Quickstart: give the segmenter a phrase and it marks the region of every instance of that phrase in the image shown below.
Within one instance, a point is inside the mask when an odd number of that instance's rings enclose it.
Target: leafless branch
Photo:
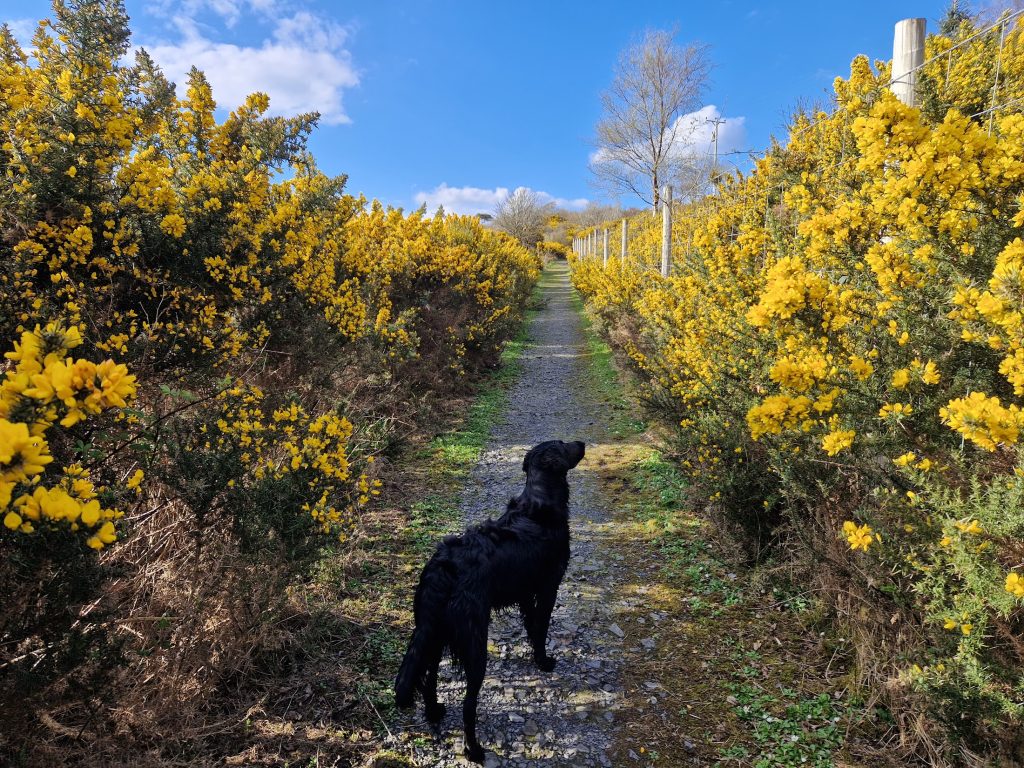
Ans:
[[[672,33],[664,31],[649,31],[642,42],[625,50],[621,56],[612,85],[602,96],[603,116],[596,126],[596,151],[590,165],[599,185],[616,195],[625,193],[636,195],[646,203],[657,205],[660,184],[687,180],[685,187],[693,187],[697,178],[710,176],[705,162],[680,146],[687,126],[680,126],[680,117],[698,107],[710,73],[707,45],[693,43],[681,47],[674,42]]]

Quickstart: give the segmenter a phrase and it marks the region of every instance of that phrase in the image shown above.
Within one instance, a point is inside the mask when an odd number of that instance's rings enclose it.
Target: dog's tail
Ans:
[[[430,663],[437,664],[448,640],[443,629],[454,582],[449,562],[434,560],[424,569],[415,597],[415,608],[416,626],[395,681],[396,705],[403,708],[413,705],[415,691],[423,686]]]
[[[414,695],[416,687],[422,676],[423,658],[427,642],[426,633],[423,628],[417,627],[411,640],[398,672],[395,683],[395,695],[396,705],[401,708],[411,707],[414,702]]]

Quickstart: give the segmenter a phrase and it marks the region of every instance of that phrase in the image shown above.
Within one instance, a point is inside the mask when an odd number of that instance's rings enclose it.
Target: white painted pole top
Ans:
[[[898,21],[895,26],[891,83],[890,90],[899,100],[908,105],[915,106],[917,102],[916,93],[917,69],[923,65],[926,27],[926,18],[911,18]]]

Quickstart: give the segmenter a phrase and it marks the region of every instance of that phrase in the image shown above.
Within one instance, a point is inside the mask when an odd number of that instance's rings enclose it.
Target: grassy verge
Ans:
[[[602,401],[621,406],[612,412],[609,440],[593,452],[607,503],[617,511],[611,541],[626,562],[638,563],[633,580],[619,585],[618,602],[625,607],[617,620],[628,636],[648,640],[651,650],[629,647],[622,669],[626,701],[617,720],[621,725],[612,760],[615,765],[835,766],[849,723],[858,710],[847,701],[842,650],[821,633],[814,599],[789,586],[783,588],[770,565],[751,570],[742,565],[740,553],[717,529],[689,490],[673,459],[661,451],[654,436],[642,433],[643,423],[628,395],[629,376],[617,368],[610,349],[588,321],[587,332],[590,354],[589,384]]]
[[[368,561],[374,563],[380,573],[362,574],[341,600],[340,609],[355,619],[357,627],[377,620],[382,629],[371,636],[378,640],[367,648],[367,664],[361,667],[359,685],[365,692],[374,716],[362,718],[371,747],[388,734],[388,724],[394,716],[392,682],[411,629],[411,600],[421,568],[441,536],[463,528],[463,515],[460,505],[462,489],[470,470],[478,460],[493,426],[506,409],[508,390],[521,373],[520,359],[529,345],[528,326],[541,307],[541,292],[549,277],[545,272],[532,296],[519,333],[504,346],[498,367],[482,382],[472,398],[454,409],[446,429],[418,446],[412,446],[394,463],[398,480],[393,484],[380,529],[361,547]],[[373,765],[406,765],[401,757],[379,752]]]
[[[648,761],[675,766],[694,760],[703,765],[800,766],[833,766],[835,752],[842,744],[849,712],[840,669],[829,670],[825,645],[814,624],[815,615],[806,602],[770,589],[764,573],[746,569],[733,559],[709,522],[691,511],[689,499],[674,464],[655,451],[607,474],[610,483],[621,482],[623,513],[617,543],[632,559],[651,558],[657,565],[643,584],[625,585],[622,596],[637,606],[620,621],[625,631],[651,634],[656,651],[632,660],[626,671],[630,718],[621,748],[648,755]],[[651,732],[647,717],[664,715],[666,728]],[[652,695],[649,680],[659,683]]]
[[[613,439],[620,440],[644,433],[647,423],[640,415],[629,394],[629,382],[621,376],[611,348],[599,334],[585,308],[579,293],[573,291],[570,303],[580,316],[584,333],[588,366],[588,385],[598,401],[609,408],[606,418],[610,435]]]
[[[508,389],[521,372],[518,361],[528,344],[527,329],[529,319],[537,310],[530,310],[519,334],[504,346],[499,366],[481,386],[465,414],[463,422],[453,429],[437,435],[425,446],[400,460],[407,471],[415,467],[426,467],[426,474],[417,472],[418,492],[408,505],[409,517],[404,540],[399,543],[415,561],[422,561],[424,555],[430,552],[440,536],[462,527],[462,515],[459,504],[462,485],[471,468],[478,459],[493,425],[504,411]]]

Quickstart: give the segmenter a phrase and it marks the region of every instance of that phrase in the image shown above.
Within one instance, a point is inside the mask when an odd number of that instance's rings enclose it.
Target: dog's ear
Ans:
[[[523,461],[523,471],[528,473],[531,468],[547,471],[555,471],[564,460],[558,447],[561,441],[546,441],[534,446],[528,451]]]
[[[524,457],[522,468],[523,473],[528,471],[529,464],[535,453],[536,447],[529,450]]]

